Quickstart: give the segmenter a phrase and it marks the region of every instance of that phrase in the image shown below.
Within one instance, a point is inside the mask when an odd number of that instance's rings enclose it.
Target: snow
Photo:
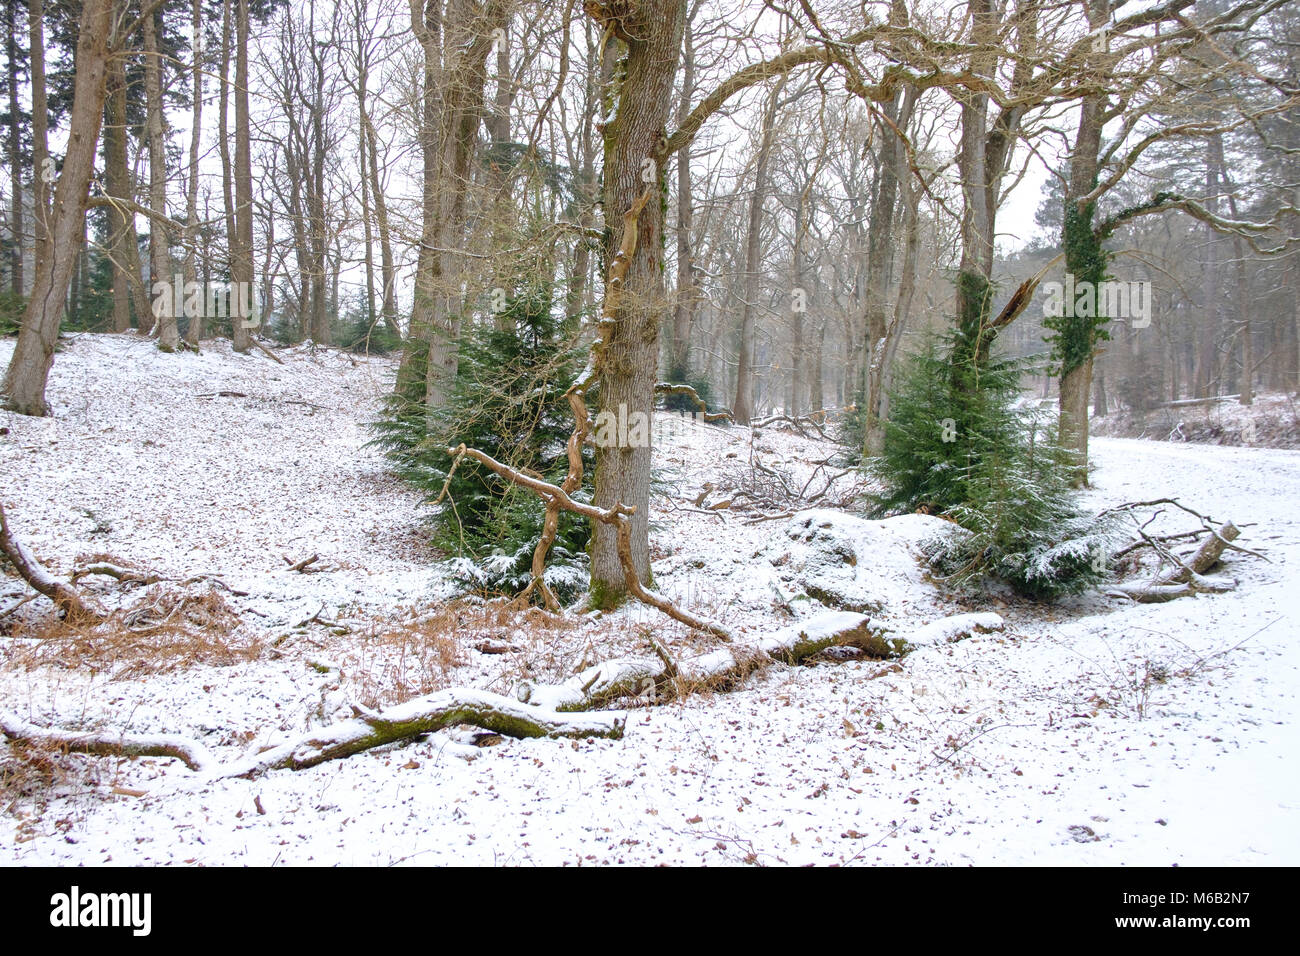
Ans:
[[[460,730],[256,779],[211,779],[169,759],[66,756],[57,780],[31,794],[11,794],[12,837],[0,842],[0,864],[707,864],[1295,865],[1300,862],[1300,775],[1292,758],[1300,741],[1300,632],[1292,563],[1300,558],[1300,452],[1097,439],[1094,507],[1169,496],[1243,528],[1241,542],[1269,561],[1229,551],[1223,574],[1240,582],[1236,591],[1144,606],[1094,593],[1051,608],[992,598],[969,605],[936,591],[916,558],[917,545],[948,523],[919,514],[876,524],[829,507],[759,524],[688,507],[704,485],[758,457],[802,485],[829,447],[773,427],[751,434],[664,415],[656,430],[656,466],[673,498],[656,497],[651,525],[657,586],[750,642],[787,639],[831,611],[866,614],[917,648],[895,662],[859,658],[759,671],[737,688],[629,710],[623,739],[511,740],[481,748]],[[731,652],[639,605],[612,614],[500,619],[457,610],[457,654],[441,663],[417,630],[449,593],[443,570],[423,542],[418,496],[386,474],[364,428],[393,373],[392,361],[290,349],[284,366],[213,343],[200,355],[165,356],[134,336],[84,335],[57,354],[50,395],[57,415],[41,421],[0,414],[0,494],[15,534],[58,575],[92,552],[174,577],[213,572],[247,596],[226,594],[261,653],[229,663],[187,663],[150,672],[30,661],[27,640],[0,640],[0,709],[40,726],[196,738],[226,767],[354,718],[351,704],[420,707],[420,699],[458,685],[515,698],[521,686],[557,686],[601,662],[647,660],[646,628],[683,661]],[[106,579],[85,579],[97,601],[127,603],[139,593]],[[873,610],[830,609],[807,589],[819,583]],[[1148,531],[1187,530],[1190,518],[1169,508]],[[285,562],[318,553],[324,572],[290,573]],[[25,592],[16,579],[0,579],[0,611]],[[475,651],[485,639],[518,649],[502,655]],[[15,613],[25,618],[49,609],[43,598]],[[199,396],[237,390],[249,398]]]
[[[938,643],[951,642],[967,637],[976,632],[1002,631],[1005,623],[1000,615],[990,612],[953,615],[923,626],[908,634],[906,641],[914,647],[923,647]]]

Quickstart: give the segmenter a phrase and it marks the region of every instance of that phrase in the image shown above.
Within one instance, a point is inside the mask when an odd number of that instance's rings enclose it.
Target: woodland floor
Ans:
[[[0,864],[825,864],[1300,865],[1300,598],[1292,565],[1300,561],[1300,451],[1100,438],[1093,505],[1167,497],[1244,526],[1241,542],[1270,560],[1230,553],[1223,572],[1240,580],[1237,591],[1145,606],[1095,594],[1051,609],[1007,600],[962,603],[937,592],[906,547],[883,548],[866,563],[885,607],[873,616],[902,633],[960,610],[997,610],[1008,622],[1006,631],[918,649],[896,663],[861,659],[766,669],[738,689],[632,711],[623,740],[474,742],[464,729],[295,772],[209,782],[172,760],[47,755],[21,761],[0,744]],[[135,607],[182,592],[196,599],[188,624],[164,635],[95,635],[50,625],[49,604],[34,600],[0,622],[0,706],[38,724],[197,736],[225,760],[348,712],[349,701],[379,706],[452,684],[511,693],[520,680],[560,680],[599,658],[646,649],[649,632],[683,655],[712,646],[644,606],[597,616],[508,615],[495,606],[445,603],[454,591],[425,542],[418,495],[388,475],[364,428],[394,374],[392,361],[305,348],[284,351],[285,366],[211,342],[201,355],[164,356],[136,336],[80,335],[65,343],[51,375],[52,419],[0,415],[0,494],[15,534],[60,575],[96,554],[180,580],[206,571],[222,580],[133,589],[99,577],[83,582],[102,604]],[[758,481],[754,456],[791,485],[822,484],[832,445],[777,429],[724,429],[666,415],[656,438],[655,575],[663,592],[743,633],[763,634],[811,611],[781,588],[791,548],[790,523],[701,513],[690,506],[707,481],[723,486]],[[26,593],[18,578],[0,578],[0,612]],[[1180,531],[1187,520],[1169,512],[1154,527]],[[315,554],[306,574],[287,566]]]

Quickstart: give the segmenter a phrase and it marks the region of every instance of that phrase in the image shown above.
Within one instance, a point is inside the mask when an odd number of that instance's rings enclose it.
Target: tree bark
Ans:
[[[22,154],[22,115],[18,77],[20,66],[20,55],[17,40],[19,29],[17,3],[11,1],[7,5],[6,30],[7,80],[9,102],[9,126],[8,135],[11,199],[10,227],[13,244],[10,254],[11,287],[14,294],[20,296],[24,295],[24,246],[25,238],[22,171],[25,167]]]
[[[197,208],[199,160],[200,154],[203,87],[202,26],[202,0],[192,0],[191,15],[193,28],[192,49],[192,117],[186,192],[186,227],[183,238],[185,256],[183,273],[186,284],[198,282],[196,261],[197,249],[198,213]],[[189,316],[184,339],[191,346],[197,348],[203,334],[203,309]]]
[[[686,8],[686,0],[641,0],[619,18],[593,1],[585,8],[610,38],[604,56],[614,56],[613,40],[625,44],[626,54],[622,79],[611,101],[615,113],[604,129],[604,197],[607,273],[621,237],[615,234],[622,216],[649,187],[654,197],[635,222],[639,237],[628,266],[600,370],[601,411],[631,422],[633,415],[645,415],[648,433],[653,435],[654,394],[660,349],[660,328],[667,314],[661,267],[664,218],[661,202],[667,141],[665,125],[671,113],[673,84],[681,48]],[[630,521],[630,550],[641,583],[650,581],[648,517],[650,498],[651,449],[647,441],[642,447],[616,446],[597,448],[594,504],[605,510],[620,504],[636,509]],[[591,547],[591,589],[594,604],[615,604],[627,593],[618,552],[616,528],[597,523]]]
[[[56,187],[50,221],[50,239],[46,256],[37,261],[32,292],[4,382],[5,406],[22,414],[40,416],[49,414],[45,391],[72,273],[76,265],[103,112],[112,0],[86,0],[81,13],[73,103],[69,119],[69,141]]]
[[[166,217],[166,148],[162,98],[161,67],[157,37],[157,11],[144,17],[143,28],[145,59],[146,122],[149,162],[150,190],[150,208],[159,215]],[[170,240],[166,226],[161,218],[150,218],[150,270],[159,349],[165,352],[174,352],[179,346],[178,324],[174,306],[175,296],[171,288],[174,281],[170,253]]]
[[[248,0],[237,0],[234,97],[235,125],[235,149],[234,166],[235,206],[234,211],[235,241],[231,256],[231,278],[235,288],[234,301],[251,304],[255,278],[253,252],[253,196],[251,167],[250,116],[248,81],[248,49],[250,41]],[[245,316],[234,308],[232,318],[233,349],[237,352],[246,352],[252,347],[252,331],[261,321],[256,314]]]

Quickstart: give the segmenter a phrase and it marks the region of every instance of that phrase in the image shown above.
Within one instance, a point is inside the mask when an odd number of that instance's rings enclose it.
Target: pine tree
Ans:
[[[1054,418],[1019,400],[1019,379],[1028,369],[1026,362],[978,358],[952,335],[904,362],[891,402],[882,455],[866,464],[884,488],[872,503],[877,516],[914,510],[949,517],[964,531],[933,542],[926,551],[936,572],[957,587],[971,587],[994,580],[1004,581],[1024,596],[1047,600],[1095,586],[1104,575],[1112,528],[1081,511],[1070,483],[1073,459],[1056,441]]]
[[[529,581],[532,550],[542,530],[543,511],[534,493],[519,488],[472,461],[462,461],[448,483],[449,448],[464,443],[510,465],[559,484],[567,470],[565,445],[573,424],[565,392],[577,373],[579,357],[568,321],[557,317],[550,285],[522,288],[506,299],[504,310],[485,320],[470,321],[459,345],[458,371],[447,404],[431,410],[424,407],[422,379],[390,397],[381,420],[374,427],[378,435],[374,444],[383,448],[399,473],[425,492],[430,503],[448,491],[433,513],[433,544],[453,556],[452,571],[461,584],[478,591],[517,594]],[[562,513],[558,536],[548,561],[547,582],[563,601],[586,586],[585,549],[590,532],[587,522]]]

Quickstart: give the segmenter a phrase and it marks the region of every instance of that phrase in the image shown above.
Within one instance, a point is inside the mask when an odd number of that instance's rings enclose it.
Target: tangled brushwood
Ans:
[[[1117,546],[1119,527],[1113,516],[1092,516],[1081,509],[1071,483],[1072,457],[1057,443],[1054,420],[1032,404],[1021,400],[1018,381],[1029,368],[1023,360],[963,359],[954,337],[931,343],[902,367],[893,393],[882,454],[864,464],[883,489],[870,502],[876,516],[917,511],[948,517],[966,531],[933,543],[926,551],[936,576],[955,589],[968,590],[1002,581],[1027,598],[1049,600],[1097,586],[1106,576],[1106,556]]]

